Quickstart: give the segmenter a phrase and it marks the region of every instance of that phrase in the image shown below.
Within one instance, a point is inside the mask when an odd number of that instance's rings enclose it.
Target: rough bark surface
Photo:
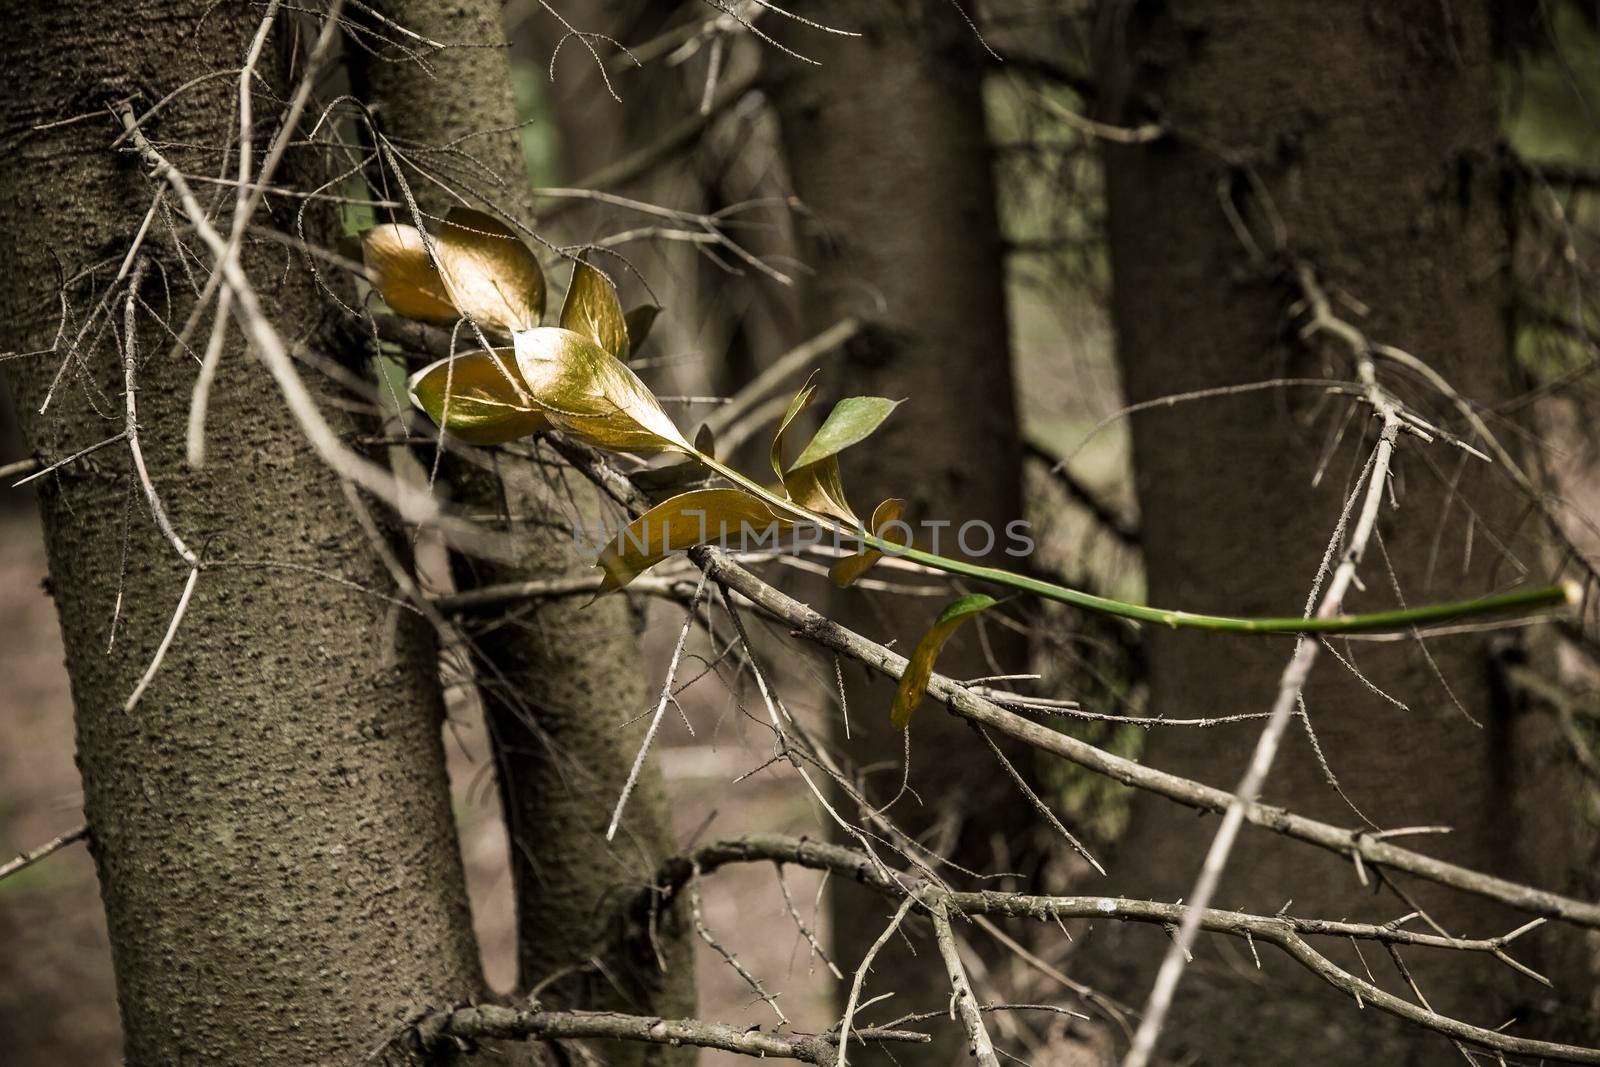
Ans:
[[[624,887],[646,882],[674,844],[657,765],[648,765],[614,843],[603,834],[642,736],[644,722],[624,729],[649,703],[630,611],[623,597],[592,602],[571,598],[511,609],[502,619],[468,621],[479,688],[493,737],[508,828],[518,915],[519,990],[566,971],[572,973],[540,991],[546,1005],[692,1015],[693,985],[685,928],[667,913],[657,937],[669,969],[663,974],[644,932],[626,928]],[[503,211],[527,225],[534,222],[534,202],[522,154],[506,50],[489,48],[449,48],[428,57],[432,75],[408,60],[362,61],[358,76],[386,134],[410,144],[443,145],[476,131],[500,131],[468,141],[471,154],[499,180],[483,193]],[[576,551],[571,525],[578,517],[592,525],[600,515],[598,497],[588,484],[547,451],[541,467],[501,456],[497,477],[467,463],[447,461],[443,473],[460,501],[479,513],[500,514],[521,548],[514,564],[499,564],[457,557],[453,568],[460,588],[569,575],[588,570]],[[381,5],[385,14],[412,30],[444,43],[502,40],[498,4],[483,0],[444,6],[402,0]],[[686,1054],[627,1042],[607,1051],[609,1063],[657,1062]],[[442,216],[451,203],[437,188],[408,175],[423,211]],[[549,272],[551,318],[571,269],[564,262]],[[585,965],[598,954],[605,973]]]
[[[868,443],[843,457],[845,484],[863,515],[886,496],[906,498],[908,521],[949,520],[938,549],[957,555],[956,532],[964,521],[987,521],[1003,540],[1006,523],[1020,517],[1020,456],[1009,354],[1003,264],[981,91],[980,44],[950,5],[899,2],[869,5],[830,3],[807,8],[808,17],[865,34],[859,39],[812,33],[794,45],[821,66],[788,65],[775,85],[790,173],[805,210],[800,225],[815,273],[806,298],[807,334],[854,314],[869,325],[836,359],[825,378],[830,396],[869,394],[911,398]],[[970,868],[1024,870],[1039,857],[1022,843],[1036,818],[969,728],[946,715],[921,716],[911,729],[912,786],[921,791],[921,806],[906,798],[891,813],[900,824]],[[888,724],[889,688],[854,685],[850,737],[836,730],[835,740],[856,767],[874,767],[869,790],[879,803],[894,795],[900,779],[903,737]],[[850,590],[829,601],[838,618],[911,644],[932,621],[930,605]],[[891,943],[874,967],[894,977],[907,1011],[940,1007],[949,995],[939,968]],[[853,967],[884,927],[882,907],[845,887],[834,898],[834,930],[842,966]],[[939,669],[970,676],[991,673],[974,628],[945,652]],[[990,643],[1007,670],[1020,670],[1021,650],[998,629],[988,628]],[[1028,756],[1013,754],[1022,772],[1029,773]]]
[[[1475,402],[1508,396],[1506,240],[1496,153],[1496,94],[1484,6],[1414,3],[1331,5],[1292,19],[1255,2],[1120,4],[1107,24],[1104,97],[1120,102],[1106,116],[1130,122],[1159,115],[1182,139],[1107,150],[1115,320],[1128,401],[1279,376],[1352,376],[1349,352],[1331,346],[1310,354],[1288,327],[1293,281],[1251,261],[1219,204],[1219,186],[1235,195],[1252,230],[1271,254],[1269,217],[1241,167],[1254,168],[1282,219],[1289,249],[1371,310],[1364,318],[1339,305],[1374,340],[1415,352]],[[1370,414],[1358,409],[1320,487],[1311,478],[1347,407],[1283,390],[1194,403],[1134,417],[1134,454],[1151,603],[1235,614],[1288,614],[1303,605],[1348,487],[1372,446]],[[1335,647],[1402,710],[1326,656],[1306,692],[1307,709],[1332,768],[1354,805],[1383,827],[1449,823],[1454,833],[1420,842],[1439,856],[1501,875],[1534,878],[1514,797],[1520,783],[1515,748],[1526,731],[1499,698],[1491,637],[1471,634],[1416,643],[1340,643]],[[1162,1049],[1178,1061],[1281,1064],[1286,1048],[1315,1063],[1448,1063],[1459,1054],[1438,1037],[1398,1031],[1327,989],[1310,989],[1264,952],[1265,987],[1248,961],[1203,940],[1179,994]],[[1446,447],[1405,440],[1392,481],[1399,508],[1386,511],[1350,610],[1376,610],[1396,603],[1395,584],[1410,602],[1468,596],[1517,580],[1503,545],[1537,572],[1543,563],[1518,532],[1526,512],[1504,477]],[[1290,651],[1288,643],[1166,630],[1149,634],[1153,716],[1191,716],[1266,710]],[[1248,830],[1236,849],[1216,905],[1271,912],[1291,899],[1296,914],[1388,919],[1412,910],[1389,893],[1363,892],[1350,865]],[[1114,890],[1170,901],[1188,892],[1214,829],[1146,797],[1116,861]],[[1519,1033],[1549,1033],[1538,986],[1490,962],[1419,956],[1408,961],[1433,1007],[1491,1027],[1515,1015]],[[1256,728],[1152,731],[1148,762],[1205,781],[1231,785],[1245,767]],[[1279,756],[1265,798],[1322,819],[1362,824],[1328,784],[1303,731],[1294,729]],[[1095,948],[1118,993],[1140,1001],[1167,944],[1162,936],[1108,928]],[[1466,897],[1411,884],[1404,887],[1448,931],[1482,937],[1517,925],[1511,916]],[[1458,426],[1448,407],[1413,378],[1385,365],[1380,380],[1420,411]],[[1368,959],[1385,988],[1407,993],[1387,959]],[[1557,930],[1524,946],[1553,945],[1568,935]]]
[[[141,294],[139,410],[145,456],[174,525],[207,559],[185,621],[152,685],[132,712],[123,707],[167,627],[188,570],[153,527],[121,444],[66,467],[40,488],[50,566],[76,708],[78,757],[114,957],[129,1065],[361,1063],[408,1012],[481,993],[444,768],[432,633],[415,617],[353,586],[382,591],[392,584],[331,475],[302,440],[269,376],[238,342],[227,347],[210,407],[207,466],[196,472],[183,466],[183,438],[194,368],[188,357],[165,358],[171,337],[153,318],[182,323],[193,298],[158,218],[146,249],[157,261]],[[239,66],[261,10],[181,1],[127,5],[6,3],[0,11],[5,149],[0,154],[0,208],[13,244],[0,292],[1,347],[23,352],[49,347],[57,329],[58,277],[100,265],[67,294],[80,323],[108,283],[156,191],[133,155],[107,149],[118,128],[109,116],[41,132],[32,125],[99,109],[137,90],[145,106],[198,75]],[[44,415],[38,412],[64,351],[4,363],[28,447],[60,457],[122,429],[122,356],[111,333],[82,348]],[[234,105],[234,77],[197,84],[149,127],[180,166],[215,172],[219,144]],[[318,304],[299,270],[283,271],[282,251],[246,255],[273,318],[291,340],[309,330]],[[283,58],[268,47],[259,93],[283,92]],[[357,427],[329,408],[336,429]],[[119,591],[120,617],[108,652]]]

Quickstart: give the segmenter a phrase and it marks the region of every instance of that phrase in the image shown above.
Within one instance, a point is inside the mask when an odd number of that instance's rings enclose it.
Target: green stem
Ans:
[[[841,532],[869,547],[941,572],[976,579],[1103,614],[1173,627],[1236,633],[1283,634],[1337,633],[1404,630],[1423,625],[1471,617],[1573,604],[1578,597],[1575,585],[1566,583],[1519,590],[1492,596],[1363,614],[1314,617],[1240,617],[1200,614],[1145,606],[1094,595],[1016,573],[901,546],[796,505],[708,455],[696,452],[694,456],[709,468],[748,491],[779,512]]]

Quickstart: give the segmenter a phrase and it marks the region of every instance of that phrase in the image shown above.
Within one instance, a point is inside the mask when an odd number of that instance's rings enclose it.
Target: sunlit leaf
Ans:
[[[850,397],[839,401],[811,441],[788,469],[792,471],[835,455],[844,449],[863,440],[876,430],[901,402],[879,397]]]
[[[457,206],[450,210],[434,242],[451,301],[459,312],[477,322],[514,332],[539,326],[546,300],[543,273],[534,254],[517,234],[496,218],[480,211]]]
[[[560,327],[543,327],[517,333],[514,338],[518,368],[536,403],[556,427],[586,443],[608,450],[637,452],[694,451],[651,392],[625,364],[587,338]]]
[[[584,261],[574,263],[574,273],[559,316],[559,325],[592,341],[618,359],[626,359],[629,349],[629,332],[615,288],[602,272]]]
[[[624,315],[629,342],[628,351],[629,356],[637,355],[647,340],[654,322],[661,311],[660,307],[653,305],[642,305],[630,310]]]
[[[368,230],[362,238],[363,258],[374,285],[389,308],[397,314],[409,318],[438,323],[454,322],[460,316],[447,294],[442,279],[429,260],[422,234],[413,226],[385,223]]]
[[[459,439],[477,445],[501,444],[547,429],[550,425],[521,382],[510,348],[491,352],[475,351],[438,361],[413,374],[407,384],[410,400],[437,424]]]
[[[628,525],[601,553],[597,562],[606,572],[601,593],[624,587],[640,574],[672,554],[700,544],[715,543],[736,546],[746,538],[753,539],[791,525],[777,516],[758,498],[740,489],[714,488],[683,493],[655,506]]]
[[[995,599],[981,593],[961,598],[947,605],[917,644],[901,677],[891,711],[891,723],[895,729],[905,729],[922,699],[936,659],[945,642],[965,621],[995,604]]]
[[[841,588],[849,587],[878,562],[884,554],[880,549],[866,548],[860,552],[839,560],[830,570],[830,576],[835,585]],[[870,531],[874,536],[898,545],[905,545],[905,535],[885,528],[900,519],[904,509],[905,501],[899,498],[890,498],[877,505],[872,514]]]

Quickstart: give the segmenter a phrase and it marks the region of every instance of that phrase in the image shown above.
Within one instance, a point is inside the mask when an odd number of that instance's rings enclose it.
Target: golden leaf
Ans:
[[[629,330],[615,288],[603,273],[586,262],[578,261],[559,316],[559,325],[594,342],[607,352],[619,359],[626,359],[630,348]]]
[[[391,310],[404,317],[438,323],[450,323],[460,317],[447,295],[444,284],[428,257],[422,234],[414,226],[395,224],[382,224],[367,231],[363,238],[364,259],[377,291]]]
[[[799,506],[840,520],[859,529],[863,524],[848,505],[842,485],[837,457],[831,456],[783,475],[783,484],[788,497]]]
[[[536,257],[519,236],[498,219],[483,212],[458,206],[451,209],[436,238],[436,253],[452,303],[460,313],[476,322],[514,332],[538,327],[544,310],[545,288],[543,274]]]
[[[994,605],[997,601],[986,595],[978,594],[964,597],[951,603],[940,614],[933,625],[918,642],[901,677],[891,711],[891,723],[895,729],[905,729],[922,699],[938,653],[955,630],[968,619]]]
[[[438,268],[429,256],[425,236],[413,226],[386,223],[369,230],[363,240],[364,256],[377,290],[391,309],[405,317],[446,324],[465,316],[485,328],[511,332],[537,327],[543,314],[545,291],[542,269],[524,242],[501,221],[483,212],[458,206],[451,209],[432,243]]]
[[[712,543],[731,544],[742,542],[748,534],[760,537],[775,529],[783,530],[792,524],[774,514],[758,497],[739,489],[717,488],[689,491],[662,502],[631,523],[600,554],[597,564],[606,571],[601,593],[621,588],[668,556],[700,544]]]
[[[409,399],[438,425],[461,440],[478,445],[500,444],[550,428],[549,423],[521,381],[510,349],[487,352],[480,350],[437,361],[412,375],[408,382]]]
[[[542,327],[517,333],[514,337],[517,364],[535,402],[542,408],[553,425],[583,442],[608,450],[639,452],[679,451],[690,454],[694,451],[651,392],[627,366],[592,341],[572,331],[557,327]]]

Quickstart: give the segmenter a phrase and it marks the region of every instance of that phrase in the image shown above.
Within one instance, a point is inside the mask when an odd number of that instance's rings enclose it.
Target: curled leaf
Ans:
[[[792,399],[774,434],[770,451],[770,459],[773,470],[780,477],[786,496],[801,507],[833,517],[856,527],[863,525],[848,504],[843,487],[836,457],[828,456],[813,463],[785,472],[783,460],[783,444],[785,432],[804,408],[815,391],[814,374]]]
[[[820,461],[794,470],[783,476],[783,486],[790,500],[804,508],[838,519],[858,529],[863,525],[849,506],[842,485],[837,457],[830,456]]]
[[[517,333],[514,338],[517,366],[533,398],[554,426],[589,444],[608,450],[639,452],[681,451],[688,454],[694,451],[645,384],[620,360],[577,332],[557,327],[542,327]]]
[[[789,468],[792,471],[830,457],[870,436],[901,402],[880,397],[849,397],[839,401],[810,442]]]
[[[758,497],[739,489],[716,488],[686,492],[660,503],[629,524],[600,554],[596,563],[606,571],[601,593],[621,588],[668,556],[700,544],[713,543],[731,545],[772,536],[791,524],[775,515]]]
[[[919,641],[903,672],[891,711],[891,723],[895,729],[904,730],[922,699],[937,656],[948,639],[964,621],[996,604],[995,599],[981,593],[958,599],[945,607],[932,626]]]
[[[830,570],[830,577],[836,586],[843,588],[849,587],[878,562],[884,554],[880,549],[866,548],[860,552],[839,560]],[[885,528],[900,519],[904,509],[905,501],[899,498],[889,498],[879,504],[872,514],[870,531],[875,537],[902,545],[906,543],[903,535]]]
[[[714,429],[707,423],[702,423],[695,435],[694,446],[697,451],[707,456],[715,457],[716,443]]]
[[[452,322],[460,316],[449,298],[442,280],[429,259],[422,234],[415,227],[397,224],[381,224],[367,231],[363,238],[363,257],[375,287],[384,301],[396,314],[409,318],[432,322]]]
[[[499,349],[489,352],[478,350],[435,362],[412,375],[407,384],[410,399],[438,425],[459,439],[478,445],[502,444],[547,429],[550,425],[521,382],[511,349]]]
[[[624,315],[629,342],[628,351],[629,356],[637,354],[645,343],[661,308],[654,305],[641,305],[629,311]]]
[[[814,383],[817,372],[813,372],[807,382],[794,396],[775,430],[770,451],[771,464],[775,474],[781,479],[784,473],[783,456],[783,437],[789,426],[804,408],[815,391]]]
[[[574,273],[559,316],[559,325],[592,341],[616,358],[625,359],[629,351],[630,335],[615,288],[607,277],[596,268],[581,260],[574,263]]]
[[[432,239],[433,258],[429,257],[428,240],[415,226],[384,223],[367,232],[363,241],[364,258],[377,290],[392,310],[404,317],[448,324],[465,315],[484,327],[510,332],[537,327],[544,310],[545,288],[542,270],[526,244],[501,221],[486,213],[455,206]]]

